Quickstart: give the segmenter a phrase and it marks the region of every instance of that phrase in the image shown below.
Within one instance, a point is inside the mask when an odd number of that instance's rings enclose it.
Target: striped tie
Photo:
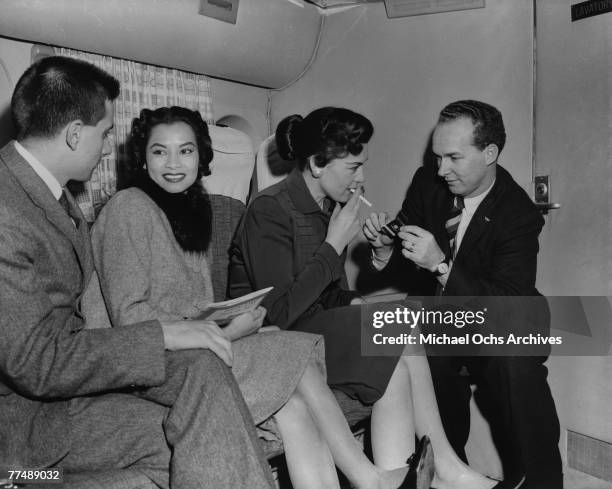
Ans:
[[[456,255],[456,235],[462,216],[462,210],[465,208],[463,196],[455,196],[453,207],[450,212],[448,218],[445,223],[445,227],[448,235],[451,254],[451,258],[454,259]]]

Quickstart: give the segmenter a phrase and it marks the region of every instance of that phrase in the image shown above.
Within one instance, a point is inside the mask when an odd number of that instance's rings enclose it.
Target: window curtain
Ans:
[[[210,124],[214,123],[209,77],[178,70],[148,65],[122,59],[82,52],[64,48],[54,48],[55,54],[85,60],[105,70],[119,80],[121,85],[120,95],[116,101],[112,154],[102,159],[94,171],[90,180],[81,186],[71,187],[82,211],[89,222],[93,222],[98,212],[116,191],[118,182],[126,176],[123,169],[128,158],[127,143],[132,121],[143,108],[155,109],[159,107],[177,105],[199,111],[205,121]]]

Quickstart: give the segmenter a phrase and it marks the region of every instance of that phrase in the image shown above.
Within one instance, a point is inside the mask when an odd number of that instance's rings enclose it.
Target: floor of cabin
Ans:
[[[564,489],[612,489],[612,483],[593,477],[588,474],[569,468],[564,468]],[[285,472],[280,475],[280,480],[277,479],[277,475],[275,472],[276,486],[279,489],[291,489],[291,485],[288,478],[288,474]],[[343,487],[348,489],[350,485],[344,485]]]

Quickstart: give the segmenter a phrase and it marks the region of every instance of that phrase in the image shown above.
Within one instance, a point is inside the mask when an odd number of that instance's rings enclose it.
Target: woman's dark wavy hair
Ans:
[[[202,118],[199,112],[182,107],[174,106],[159,108],[155,110],[143,109],[138,118],[133,119],[130,136],[130,177],[136,180],[147,175],[146,164],[146,148],[152,129],[159,124],[170,124],[178,122],[183,122],[189,125],[195,133],[199,156],[198,173],[196,181],[199,181],[201,177],[211,175],[209,165],[213,157],[213,150],[207,124]]]
[[[472,100],[461,100],[448,105],[441,111],[438,122],[444,123],[463,118],[470,119],[474,126],[473,139],[473,145],[481,151],[490,144],[495,144],[498,148],[500,154],[505,145],[506,139],[506,134],[502,116],[499,110],[493,106],[483,102]]]
[[[283,159],[295,161],[302,171],[306,166],[309,157],[314,157],[315,166],[323,167],[332,160],[338,158],[343,158],[349,155],[358,155],[363,149],[363,145],[369,141],[373,134],[373,124],[364,116],[345,108],[323,107],[312,112],[304,118],[297,114],[286,117],[278,124],[275,135],[278,152]]]

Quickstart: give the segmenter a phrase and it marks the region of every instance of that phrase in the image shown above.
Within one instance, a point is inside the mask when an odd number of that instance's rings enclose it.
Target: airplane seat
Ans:
[[[281,158],[277,151],[274,134],[267,137],[261,144],[257,152],[256,161],[257,191],[260,191],[284,179],[287,175],[294,167],[294,163]]]
[[[249,186],[255,163],[255,157],[251,140],[246,133],[230,127],[209,125],[209,129],[214,155],[210,165],[211,175],[203,177],[202,181],[209,194],[225,195],[246,204],[249,192]]]

